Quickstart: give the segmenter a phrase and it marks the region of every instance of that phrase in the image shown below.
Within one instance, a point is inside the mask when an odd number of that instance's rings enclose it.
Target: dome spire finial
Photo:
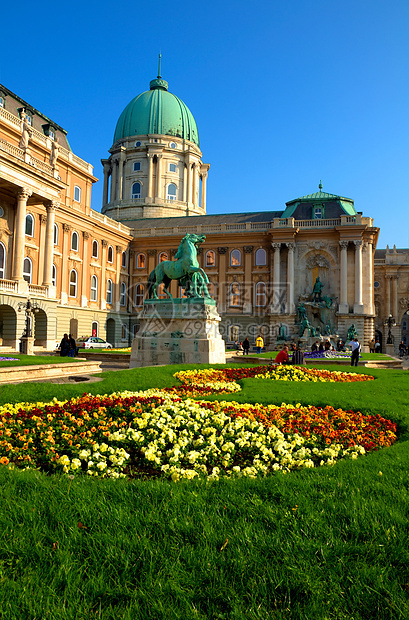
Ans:
[[[161,77],[161,51],[159,54],[159,61],[158,70],[158,74],[157,78],[160,79]]]
[[[319,186],[319,191],[321,192],[323,187],[321,179],[319,184],[318,188]]]

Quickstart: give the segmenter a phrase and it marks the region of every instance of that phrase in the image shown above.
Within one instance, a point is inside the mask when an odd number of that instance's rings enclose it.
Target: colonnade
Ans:
[[[340,267],[339,300],[338,312],[343,313],[349,313],[348,290],[348,278],[353,275],[348,273],[348,248],[351,242],[354,246],[354,296],[353,313],[358,314],[364,314],[364,309],[369,313],[373,313],[373,302],[372,298],[373,282],[373,247],[371,242],[365,243],[361,240],[339,240],[340,250]],[[285,290],[285,302],[286,312],[290,314],[295,313],[295,293],[294,289],[295,277],[295,241],[288,242],[274,242],[270,245],[274,251],[273,256],[273,283],[278,292]],[[281,282],[281,251],[284,246],[287,247],[286,282]],[[392,296],[393,300],[392,311],[397,310],[397,304],[396,281],[393,280],[394,276],[389,276],[392,281]],[[368,277],[366,289],[369,293],[364,298],[363,279],[364,266]],[[283,308],[276,304],[273,313],[281,313]]]
[[[398,274],[385,274],[385,311],[386,317],[380,317],[384,319],[392,315],[396,322],[398,319]]]
[[[120,201],[126,201],[131,199],[131,182],[129,188],[125,182],[127,158],[124,150],[117,155],[111,157],[109,161],[103,160],[104,177],[103,192],[103,205]],[[199,206],[199,193],[201,188],[200,199],[200,208],[206,211],[207,188],[207,181],[209,165],[196,161],[188,161],[184,165],[182,184],[182,191],[178,190],[179,201]],[[163,200],[167,199],[163,194],[165,175],[164,164],[166,160],[161,153],[146,153],[148,163],[147,186],[143,193],[145,199],[150,200],[156,199]],[[170,178],[166,181],[173,182]]]

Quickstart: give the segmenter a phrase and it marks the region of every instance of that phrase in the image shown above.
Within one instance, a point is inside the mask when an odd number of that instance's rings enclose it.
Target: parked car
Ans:
[[[98,337],[89,337],[85,338],[79,338],[76,342],[77,348],[94,349],[94,348],[103,349],[105,348],[109,349],[113,349],[113,345]]]

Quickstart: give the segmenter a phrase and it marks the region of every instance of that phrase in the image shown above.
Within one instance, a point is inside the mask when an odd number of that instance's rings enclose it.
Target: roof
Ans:
[[[334,202],[338,203],[344,213],[348,215],[356,215],[356,212],[353,199],[325,192],[322,191],[322,185],[320,181],[319,187],[319,191],[317,192],[294,199],[286,203],[286,208],[281,217],[285,218],[292,217],[298,206],[303,203],[316,202],[324,203],[327,202]]]
[[[219,224],[257,222],[269,222],[281,216],[282,211],[267,211],[263,212],[234,213],[207,215],[194,215],[178,217],[158,218],[144,218],[128,220],[121,220],[122,223],[132,228],[144,229],[202,225]]]
[[[118,119],[114,136],[114,143],[121,139],[132,136],[152,135],[168,135],[188,140],[199,146],[199,135],[195,119],[186,104],[175,95],[168,91],[168,83],[159,76],[150,82],[150,90],[137,95],[125,108]]]

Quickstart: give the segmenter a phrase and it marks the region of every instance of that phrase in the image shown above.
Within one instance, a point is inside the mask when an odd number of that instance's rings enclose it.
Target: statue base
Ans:
[[[215,300],[204,298],[187,298],[189,299],[145,300],[140,320],[140,329],[132,343],[130,362],[129,368],[162,365],[187,363],[196,364],[209,363],[225,364],[225,344],[219,332],[220,317],[217,312]]]

